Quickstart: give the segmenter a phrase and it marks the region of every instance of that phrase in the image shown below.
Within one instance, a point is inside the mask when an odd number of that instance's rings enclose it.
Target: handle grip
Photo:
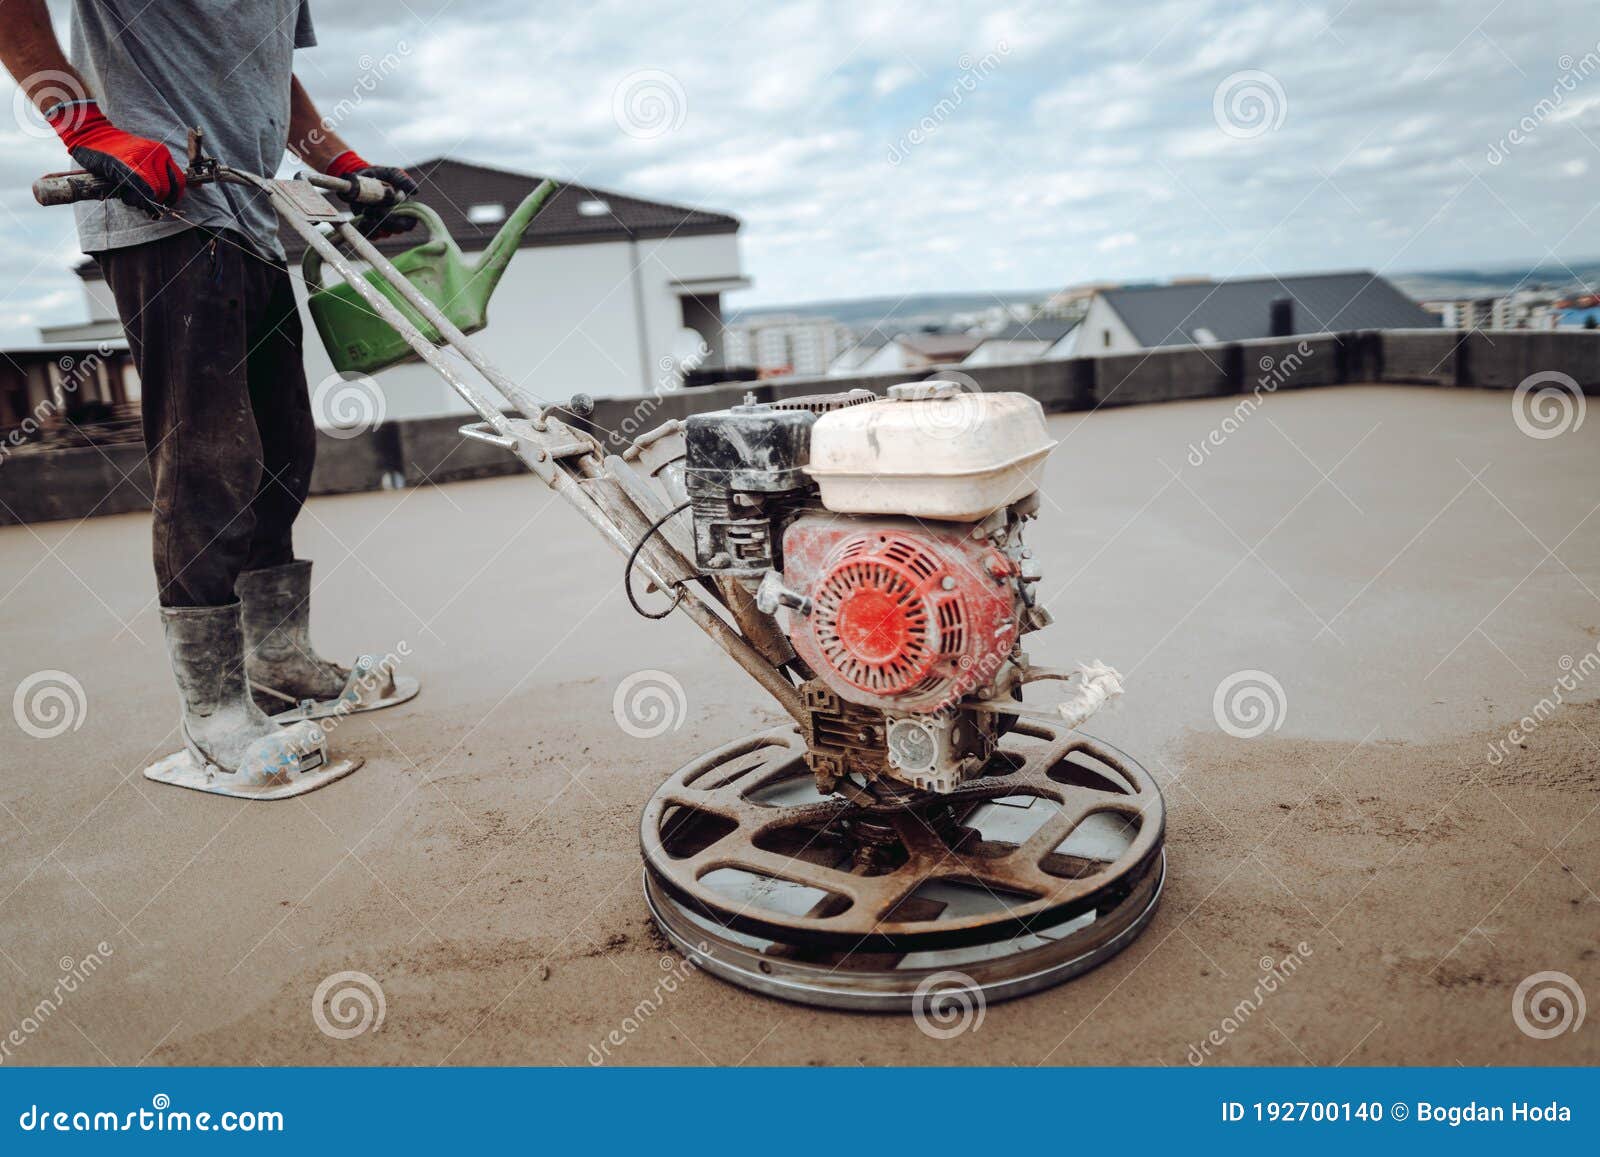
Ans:
[[[380,205],[388,203],[397,204],[403,199],[403,195],[389,185],[373,178],[362,176],[355,176],[344,179],[345,189],[341,191],[359,205]]]
[[[104,200],[114,195],[114,185],[85,171],[73,171],[46,175],[33,182],[32,190],[35,200],[42,206],[54,206],[92,200]]]

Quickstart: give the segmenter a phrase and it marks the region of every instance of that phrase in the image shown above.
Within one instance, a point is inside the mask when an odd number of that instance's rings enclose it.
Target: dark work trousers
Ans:
[[[154,487],[153,556],[162,606],[221,606],[232,602],[239,572],[293,561],[292,526],[306,498],[315,455],[315,433],[302,360],[302,328],[287,269],[256,254],[239,234],[192,229],[147,243],[94,254],[115,299],[141,381],[143,433]]]

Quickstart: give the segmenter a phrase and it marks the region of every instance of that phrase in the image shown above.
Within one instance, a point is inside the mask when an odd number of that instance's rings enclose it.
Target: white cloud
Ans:
[[[753,6],[740,0],[610,0],[560,11],[515,0],[313,1],[321,46],[301,55],[301,78],[328,104],[351,92],[362,55],[381,56],[405,39],[411,52],[341,126],[353,145],[375,160],[416,160],[442,153],[728,211],[742,217],[745,262],[758,287],[733,305],[920,290],[1045,288],[1080,279],[1360,266],[1400,269],[1539,259],[1551,245],[1581,246],[1593,193],[1581,178],[1600,75],[1581,81],[1560,111],[1497,165],[1485,153],[1555,86],[1561,56],[1582,57],[1595,44],[1552,7],[1494,6],[1490,0],[1435,7],[1366,0],[1285,4],[1223,0],[1126,0],[1109,10],[1042,0],[933,0],[913,6],[822,0]],[[68,166],[58,145],[0,128],[0,336],[26,341],[35,322],[79,318],[65,215],[33,207],[25,189],[35,174]],[[1282,126],[1247,140],[1224,134],[1213,117],[1213,94],[1224,77],[1249,70],[1270,74],[1286,95]],[[671,74],[686,102],[679,128],[646,140],[618,129],[612,95],[623,78],[647,69]],[[937,124],[894,165],[887,157],[926,117]]]
[[[916,69],[907,64],[898,63],[888,65],[878,70],[873,79],[872,86],[874,94],[881,97],[892,93],[917,80],[919,75]]]

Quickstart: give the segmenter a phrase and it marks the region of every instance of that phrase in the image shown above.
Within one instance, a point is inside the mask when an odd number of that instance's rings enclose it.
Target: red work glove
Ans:
[[[47,119],[63,141],[74,161],[87,171],[115,186],[114,197],[136,208],[156,212],[175,203],[185,190],[185,176],[164,144],[122,131],[110,123],[93,100],[60,103],[47,112]]]
[[[326,170],[328,175],[340,178],[365,177],[382,182],[399,191],[409,195],[418,192],[418,185],[403,168],[371,165],[352,150],[348,150],[335,157]],[[407,216],[389,217],[389,204],[361,206],[348,195],[340,194],[341,198],[358,211],[356,226],[368,238],[379,239],[410,231],[417,223],[415,218]]]

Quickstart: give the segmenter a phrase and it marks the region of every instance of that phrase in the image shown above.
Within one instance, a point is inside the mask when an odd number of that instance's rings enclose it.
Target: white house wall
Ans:
[[[1084,330],[1081,324],[1071,330],[1046,349],[1041,356],[1045,360],[1062,360],[1078,356],[1077,347]]]
[[[1038,340],[1011,340],[989,339],[981,343],[962,363],[973,365],[1008,364],[1036,360],[1043,355],[1049,343]]]
[[[684,324],[681,300],[673,281],[704,281],[742,277],[736,234],[712,234],[694,236],[678,236],[637,242],[638,271],[648,346],[648,379],[641,387],[624,390],[623,397],[647,394],[669,372],[662,360],[683,352],[680,334]],[[715,335],[701,334],[710,341]]]
[[[859,365],[857,372],[864,374],[900,371],[910,368],[912,360],[904,346],[896,341],[890,341],[876,351]]]
[[[870,358],[874,352],[858,344],[841,352],[830,364],[827,371],[830,376],[848,376],[861,372],[861,368]]]
[[[638,243],[638,258],[628,242],[522,248],[515,254],[488,306],[489,325],[471,339],[485,355],[540,399],[562,401],[579,391],[602,397],[643,396],[661,375],[661,360],[674,352],[682,325],[682,307],[672,281],[740,276],[736,234],[673,238]],[[386,415],[393,418],[467,412],[467,407],[429,368],[415,363],[391,367],[377,376],[385,394]],[[296,284],[307,331],[306,350],[307,377],[313,388],[334,372],[304,308],[303,293]],[[638,264],[637,295],[642,299],[643,325],[635,308],[634,263]]]
[[[1092,300],[1084,319],[1076,329],[1076,356],[1098,356],[1132,351],[1142,348],[1119,314],[1098,293]]]
[[[103,280],[97,277],[90,279],[83,279],[83,288],[90,322],[113,320],[118,320],[118,315],[114,299],[109,287]]]

